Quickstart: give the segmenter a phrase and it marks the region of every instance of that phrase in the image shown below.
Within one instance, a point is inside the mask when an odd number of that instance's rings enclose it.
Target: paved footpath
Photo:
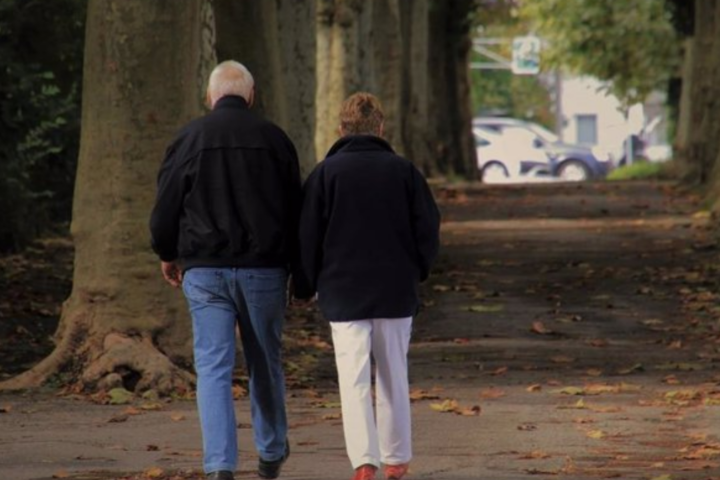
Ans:
[[[718,306],[718,250],[698,201],[669,184],[629,183],[616,185],[596,184],[437,188],[443,211],[443,248],[438,268],[423,290],[423,310],[415,323],[411,359],[415,458],[408,478],[441,480],[626,479],[669,480],[720,480],[720,310]],[[97,405],[84,399],[62,398],[46,393],[0,396],[0,480],[50,479],[189,478],[200,462],[198,424],[193,401],[156,402],[140,400],[131,405]],[[289,359],[293,387],[288,400],[292,453],[281,479],[349,479],[352,473],[346,459],[333,376],[332,354],[322,340],[328,338],[324,322],[297,318],[289,321],[289,338],[301,330],[317,336],[300,354],[295,349]],[[242,465],[236,478],[255,478],[248,400],[237,400]]]

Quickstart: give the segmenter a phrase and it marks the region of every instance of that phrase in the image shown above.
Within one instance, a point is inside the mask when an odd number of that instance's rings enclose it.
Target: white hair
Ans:
[[[227,60],[217,65],[213,70],[209,78],[207,92],[208,98],[213,106],[220,98],[229,95],[235,95],[243,97],[246,101],[250,102],[252,92],[254,85],[254,80],[252,75],[246,67],[237,61],[231,60]]]

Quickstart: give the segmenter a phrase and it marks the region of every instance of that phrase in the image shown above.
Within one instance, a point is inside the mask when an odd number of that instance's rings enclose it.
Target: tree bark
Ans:
[[[687,144],[687,148],[683,155],[685,175],[684,181],[693,184],[706,184],[709,180],[709,176],[715,154],[709,150],[709,140],[707,136],[711,129],[712,117],[717,114],[715,106],[717,102],[713,95],[715,79],[713,75],[714,63],[712,56],[715,48],[717,34],[716,15],[716,0],[696,0],[695,17],[695,29],[690,92],[690,111],[689,116],[690,132]]]
[[[315,105],[315,0],[279,0],[275,2],[239,2],[235,0],[214,0],[217,23],[217,55],[219,61],[234,59],[244,64],[254,76],[256,87],[256,101],[254,108],[286,131],[297,148],[303,171],[308,172],[316,162],[314,143]]]
[[[435,113],[429,118],[429,131],[435,133],[431,138],[431,146],[438,169],[441,173],[469,178],[476,176],[476,155],[471,129],[472,114],[471,109],[469,71],[469,58],[471,46],[471,21],[470,16],[475,7],[475,0],[448,0],[444,2],[434,2],[430,10],[430,26],[429,35],[430,57],[434,62],[430,71],[430,111]]]
[[[431,100],[429,76],[430,76],[429,38],[430,0],[401,0],[401,32],[403,45],[401,107],[402,135],[404,139],[406,155],[429,177],[438,174],[438,166],[432,151],[430,139],[430,125],[435,123],[431,121],[430,108]]]
[[[156,175],[165,149],[178,127],[202,112],[203,87],[214,60],[214,19],[208,0],[190,0],[180,9],[173,0],[93,0],[89,2],[86,32],[81,143],[71,229],[76,251],[72,294],[64,306],[56,337],[57,345],[53,353],[31,370],[0,385],[4,390],[37,386],[58,374],[81,390],[122,386],[131,390],[157,389],[161,394],[190,387],[193,376],[178,366],[190,366],[191,330],[181,293],[166,286],[159,272],[159,262],[149,248],[148,217],[154,200]]]
[[[367,78],[368,65],[361,58],[363,25],[367,26],[372,9],[372,2],[365,2],[361,0],[317,0],[317,63],[316,120],[315,145],[318,156],[323,157],[338,137],[338,115],[341,104],[348,95],[359,90],[368,83]]]

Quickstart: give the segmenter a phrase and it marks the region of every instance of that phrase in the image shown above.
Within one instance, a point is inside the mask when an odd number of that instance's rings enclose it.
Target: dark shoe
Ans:
[[[285,452],[282,458],[272,461],[268,461],[261,458],[259,459],[258,472],[259,477],[266,479],[274,479],[279,476],[282,466],[288,458],[290,454],[290,447],[289,442],[286,438],[286,445]]]
[[[217,471],[207,474],[206,479],[209,480],[234,480],[234,476],[232,472],[230,471]]]

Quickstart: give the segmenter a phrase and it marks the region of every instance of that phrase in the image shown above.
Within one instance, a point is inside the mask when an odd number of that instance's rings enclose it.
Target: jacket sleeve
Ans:
[[[326,222],[324,217],[325,203],[322,179],[322,163],[308,177],[303,187],[303,195],[302,210],[300,218],[300,253],[302,268],[313,295],[317,289],[317,282],[323,260],[323,245],[326,227]]]
[[[151,244],[153,251],[164,261],[168,262],[176,260],[179,254],[177,250],[181,209],[183,204],[185,179],[180,163],[181,159],[177,158],[175,146],[171,145],[168,149],[158,175],[156,201],[151,214],[150,222]]]
[[[425,179],[415,166],[411,166],[413,179],[412,218],[413,228],[420,270],[420,282],[425,281],[428,277],[432,266],[438,254],[440,241],[439,237],[440,221],[440,213],[430,189]]]

